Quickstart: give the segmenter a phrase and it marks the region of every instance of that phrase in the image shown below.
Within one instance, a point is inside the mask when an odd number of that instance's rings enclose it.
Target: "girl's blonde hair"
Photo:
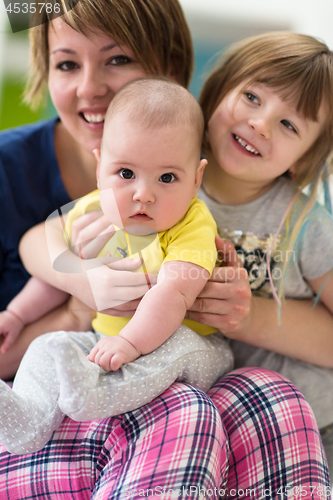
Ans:
[[[189,84],[193,69],[193,50],[190,32],[182,10],[178,0],[50,0],[49,3],[60,4],[65,15],[61,18],[72,28],[88,37],[92,34],[94,29],[98,29],[110,37],[118,44],[124,45],[130,48],[141,65],[151,75],[165,75],[173,78],[186,88]],[[36,108],[45,95],[49,69],[48,29],[54,15],[48,13],[42,8],[42,12],[35,15],[33,21],[34,27],[30,29],[30,68],[29,77],[25,92],[25,102]]]
[[[226,95],[240,85],[247,85],[255,82],[262,83],[275,90],[281,98],[291,103],[307,119],[317,121],[320,108],[324,106],[326,117],[322,130],[317,139],[296,163],[294,180],[300,193],[306,186],[310,186],[310,196],[294,227],[289,229],[286,236],[286,255],[292,255],[291,250],[295,247],[301,232],[318,197],[318,188],[323,182],[326,195],[328,195],[327,181],[331,166],[330,161],[333,145],[333,52],[322,42],[310,36],[288,32],[271,32],[245,39],[233,45],[217,63],[215,68],[206,80],[199,99],[205,117],[205,131],[207,131],[208,123],[215,110]],[[281,280],[278,300],[282,299],[284,279]],[[209,150],[210,146],[205,133],[204,148]],[[329,196],[325,196],[326,207],[331,206]],[[287,258],[284,265],[283,278],[289,263]],[[288,208],[289,213],[297,203],[293,203]],[[286,212],[283,221],[289,216]]]

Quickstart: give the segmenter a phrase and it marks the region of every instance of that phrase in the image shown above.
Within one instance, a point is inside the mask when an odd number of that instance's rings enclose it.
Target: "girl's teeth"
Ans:
[[[249,145],[241,138],[239,136],[235,135],[235,138],[238,143],[245,149],[250,152],[256,155],[258,155],[260,154],[256,149]]]
[[[105,114],[99,114],[95,115],[83,113],[83,115],[86,121],[90,123],[100,123],[104,122],[105,118]]]

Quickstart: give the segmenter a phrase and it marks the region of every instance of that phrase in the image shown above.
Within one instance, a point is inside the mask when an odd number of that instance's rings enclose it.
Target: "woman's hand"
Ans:
[[[132,272],[141,265],[141,260],[128,258],[109,263],[107,261],[108,257],[103,257],[103,264],[95,264],[89,269],[90,261],[87,266],[87,273],[91,297],[93,304],[93,308],[98,311],[116,316],[127,316],[133,314],[142,297],[149,289],[151,285],[156,283],[156,275]],[[88,305],[88,301],[84,300]]]
[[[114,226],[110,223],[101,210],[97,211],[92,211],[87,213],[72,222],[71,240],[72,251],[77,255],[83,259],[90,259],[95,258],[115,232]]]
[[[246,319],[250,310],[251,298],[251,292],[247,272],[241,265],[234,247],[231,242],[225,241],[217,237],[216,242],[219,258],[223,253],[223,263],[224,267],[215,268],[209,280],[188,312],[186,316],[189,319],[218,328],[222,332],[228,336],[232,337],[232,333],[237,331]]]
[[[149,288],[145,273],[134,272],[141,264],[140,258],[136,260],[129,258],[118,260],[108,257],[101,259],[93,259],[83,260],[69,250],[68,246],[63,236],[63,220],[57,217],[48,222],[47,226],[43,223],[29,230],[23,237],[20,243],[20,254],[26,268],[30,274],[78,298],[90,308],[103,310],[104,313],[116,316],[128,316],[133,315],[140,300]],[[84,251],[91,256],[97,252],[101,242],[96,247],[91,245]],[[151,286],[156,283],[156,276],[149,273],[148,277]],[[101,301],[105,304],[100,307],[96,305]],[[78,237],[86,238],[78,231]]]
[[[103,262],[103,266],[93,267],[88,272],[90,286],[95,302],[95,309],[114,316],[132,316],[145,293],[149,288],[145,273],[133,273],[141,264],[141,260],[129,258],[115,261],[112,257],[104,257],[98,261]],[[73,221],[71,239],[72,251],[82,259],[94,260],[107,242],[113,235],[115,231],[114,227],[104,215],[102,211],[92,211]],[[156,275],[148,275],[151,286],[156,283]]]

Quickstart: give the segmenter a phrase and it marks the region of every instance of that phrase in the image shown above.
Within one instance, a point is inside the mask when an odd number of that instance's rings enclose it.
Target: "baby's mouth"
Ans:
[[[131,219],[141,221],[149,221],[154,220],[146,214],[144,213],[137,213],[130,217]]]
[[[253,146],[249,144],[243,139],[237,135],[235,134],[233,134],[233,136],[236,141],[242,148],[256,156],[261,156],[261,155]]]
[[[83,113],[84,112],[80,113],[80,114],[87,123],[93,124],[97,124],[104,123],[105,119],[105,114],[101,114]]]

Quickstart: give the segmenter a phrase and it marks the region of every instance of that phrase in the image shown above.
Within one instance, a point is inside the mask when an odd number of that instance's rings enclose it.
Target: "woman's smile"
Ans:
[[[93,126],[97,128],[99,127],[103,128],[106,113],[106,109],[104,108],[85,108],[79,112],[79,114],[82,118],[88,125]]]

